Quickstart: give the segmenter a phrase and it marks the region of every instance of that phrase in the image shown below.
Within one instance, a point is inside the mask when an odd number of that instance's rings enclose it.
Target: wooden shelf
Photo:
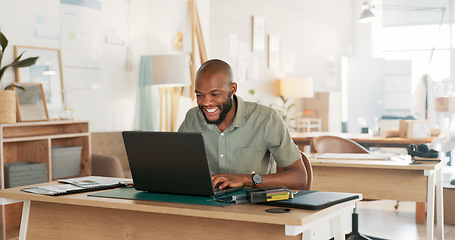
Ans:
[[[39,136],[23,137],[7,138],[3,139],[4,144],[5,143],[10,142],[31,141],[47,139],[51,139],[68,138],[74,138],[79,136],[81,137],[85,137],[90,135],[90,133],[75,133],[73,134],[65,134],[57,135]]]
[[[59,135],[64,134],[89,133],[89,126],[88,122],[66,121],[47,121],[45,122],[22,123],[10,124],[1,124],[2,132],[2,139],[5,139],[17,137],[26,137],[40,136]]]
[[[80,170],[80,176],[87,176],[91,175],[91,154],[89,124],[87,121],[45,121],[41,122],[32,122],[9,124],[0,124],[0,188],[5,189],[4,164],[28,161],[46,164],[48,173],[47,180],[52,182],[52,159],[51,148],[54,146],[82,146]],[[10,229],[17,229],[20,222],[21,210],[21,204],[10,204],[2,207],[3,224],[2,225],[2,239],[9,238],[13,235],[18,236],[16,231],[11,232]]]

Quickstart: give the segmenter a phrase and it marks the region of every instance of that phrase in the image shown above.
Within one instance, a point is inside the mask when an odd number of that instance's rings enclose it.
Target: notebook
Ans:
[[[65,184],[47,185],[29,188],[29,187],[21,189],[21,191],[38,194],[55,196],[59,195],[76,193],[100,190],[113,188],[120,187],[124,187],[129,185],[128,181],[121,181],[117,178],[106,177],[96,176],[89,176],[85,177],[66,179],[58,179],[59,183],[67,183]]]
[[[297,208],[313,210],[317,210],[329,207],[336,204],[360,198],[361,194],[348,193],[336,192],[312,191],[308,190],[303,190],[296,193],[292,199],[286,200],[266,202],[260,203],[261,204],[275,206]]]
[[[122,134],[133,180],[135,189],[145,191],[161,193],[165,193],[182,194],[204,196],[218,196],[223,194],[241,189],[242,188],[227,188],[220,190],[215,190],[212,185],[211,175],[203,139],[202,133],[159,132],[145,131],[124,131]]]

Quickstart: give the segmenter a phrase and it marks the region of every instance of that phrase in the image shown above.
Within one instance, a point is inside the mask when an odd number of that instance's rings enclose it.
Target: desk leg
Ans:
[[[285,236],[295,236],[302,233],[302,240],[308,240],[319,239],[313,236],[313,231],[318,230],[321,224],[330,224],[331,232],[335,240],[345,240],[345,235],[343,234],[343,230],[342,215],[348,213],[348,214],[352,213],[352,212],[355,207],[355,203],[351,203],[351,204],[342,208],[338,209],[327,215],[317,221],[312,222],[308,224],[304,224],[303,226],[285,225]],[[318,237],[319,235],[317,232],[316,234]]]
[[[440,240],[444,240],[444,221],[443,200],[443,196],[442,175],[442,171],[443,170],[439,169],[435,172],[436,197],[436,202],[437,232],[437,239]]]
[[[26,238],[27,229],[29,217],[30,207],[31,200],[25,200],[23,206],[21,221],[19,236],[19,240],[25,240]]]
[[[416,223],[425,223],[426,221],[426,203],[424,202],[416,202]]]
[[[433,240],[434,238],[434,213],[435,205],[434,207],[435,201],[435,171],[427,170],[426,169],[425,174],[427,177],[428,175],[427,205],[426,234],[426,239],[429,240]]]
[[[312,228],[309,226],[307,226],[311,224],[309,224],[305,226],[286,225],[285,226],[285,235],[288,236],[296,236],[300,234],[302,234],[302,240],[312,240]]]
[[[0,239],[5,240],[6,240],[6,234],[5,215],[5,206],[11,204],[21,202],[23,202],[23,200],[10,199],[4,198],[0,198],[0,203],[2,210],[1,216],[0,216],[2,219],[2,224],[1,228],[2,232],[0,236]]]
[[[1,240],[6,240],[6,218],[5,209],[5,205],[2,205],[1,208],[1,222],[2,220],[1,227],[1,232],[2,230],[0,237]]]
[[[312,240],[312,234],[311,229],[309,229],[305,231],[302,233],[302,240]]]
[[[330,224],[332,231],[333,237],[334,235],[334,240],[344,240],[345,238],[345,236],[342,231],[342,224],[341,215],[339,215],[331,219]]]

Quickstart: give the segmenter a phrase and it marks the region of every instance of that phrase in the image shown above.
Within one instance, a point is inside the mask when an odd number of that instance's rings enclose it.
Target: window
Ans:
[[[436,12],[425,17],[428,21],[421,20],[417,24],[411,20],[407,22],[395,16],[405,13],[410,10],[384,10],[384,12],[390,11],[390,14],[384,14],[384,18],[388,16],[391,18],[400,19],[395,25],[391,19],[383,19],[383,26],[379,31],[381,39],[378,43],[384,58],[387,60],[412,60],[412,71],[413,89],[415,88],[417,80],[424,74],[429,74],[435,82],[447,79],[455,79],[451,74],[451,65],[451,53],[453,50],[451,42],[452,41],[451,32],[451,24],[446,21],[440,26],[434,22],[442,17],[442,12]],[[446,12],[444,19],[448,18]],[[390,16],[393,13],[395,17]],[[414,5],[419,3],[415,3],[411,5]]]

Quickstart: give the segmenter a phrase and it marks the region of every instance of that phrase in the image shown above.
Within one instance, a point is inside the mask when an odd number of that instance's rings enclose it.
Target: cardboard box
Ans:
[[[455,112],[455,97],[439,97],[435,99],[435,109],[436,111],[445,112]]]
[[[401,119],[379,119],[379,129],[384,130],[398,130],[399,128],[399,124]]]
[[[444,217],[444,223],[447,224],[451,224],[455,225],[455,186],[451,185],[447,185],[449,186],[444,186],[443,191],[443,197]]]
[[[328,130],[328,112],[327,110],[315,109],[305,109],[304,116],[304,118],[317,118],[321,119],[321,129],[323,132],[327,132]]]
[[[439,97],[435,99],[435,109],[436,111],[447,112],[448,110],[448,105],[449,107],[448,101],[448,97]]]
[[[429,120],[400,120],[399,129],[399,136],[405,138],[410,138],[414,139],[427,138],[431,137],[431,129]]]
[[[330,93],[328,92],[315,92],[313,98],[305,98],[304,101],[304,109],[309,109],[324,110],[328,110],[329,108]]]

